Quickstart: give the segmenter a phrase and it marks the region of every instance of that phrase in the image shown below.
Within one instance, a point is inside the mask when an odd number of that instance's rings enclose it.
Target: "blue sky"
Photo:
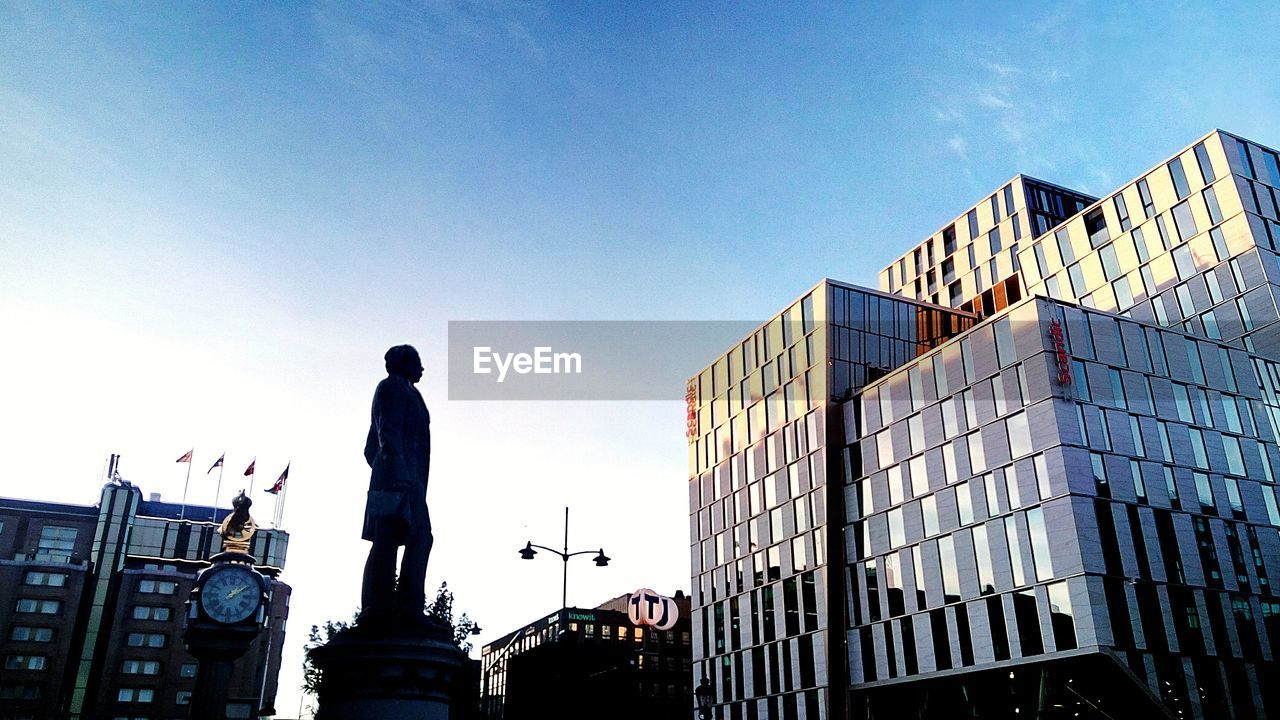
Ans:
[[[350,613],[358,593],[358,503],[367,475],[359,455],[371,390],[387,345],[412,341],[424,350],[438,451],[430,494],[441,535],[430,579],[448,579],[491,639],[555,606],[558,568],[512,562],[523,540],[555,541],[564,503],[574,505],[574,535],[619,559],[607,572],[575,567],[570,600],[590,605],[643,584],[664,591],[688,584],[685,456],[679,403],[448,403],[442,373],[446,322],[463,319],[763,319],[824,276],[873,285],[877,270],[1019,171],[1097,194],[1108,191],[1215,126],[1280,145],[1274,42],[1280,11],[1268,4],[859,4],[439,2],[372,4],[0,4],[0,398],[0,494],[92,502],[106,453],[123,452],[125,474],[151,491],[182,492],[176,457],[194,444],[205,467],[224,449],[232,464],[256,455],[273,471],[292,460],[290,579],[296,590],[280,707],[290,707],[306,625]],[[352,582],[331,588],[320,580],[344,571]]]

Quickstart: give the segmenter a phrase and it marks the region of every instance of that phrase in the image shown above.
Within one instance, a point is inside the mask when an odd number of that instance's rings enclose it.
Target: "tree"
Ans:
[[[454,595],[447,587],[447,582],[442,582],[433,601],[425,606],[424,610],[426,615],[449,625],[453,629],[452,639],[468,656],[474,647],[470,638],[479,632],[479,626],[464,612],[455,622],[453,613]],[[359,615],[358,611],[353,616],[351,621],[327,621],[321,626],[315,625],[311,626],[308,637],[308,642],[304,647],[304,672],[302,688],[305,694],[317,695],[323,679],[321,671],[311,662],[309,651],[314,648],[327,643],[339,634],[354,625]]]
[[[428,604],[425,611],[427,616],[437,619],[449,625],[453,630],[453,640],[463,651],[469,655],[473,648],[471,637],[479,633],[479,626],[464,612],[455,622],[453,615],[454,594],[447,589],[447,582],[442,582],[437,592],[435,600]]]

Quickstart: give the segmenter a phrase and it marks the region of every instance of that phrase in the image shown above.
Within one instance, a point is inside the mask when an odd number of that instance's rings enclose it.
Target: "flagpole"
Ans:
[[[186,474],[186,480],[184,483],[184,490],[180,513],[180,521],[185,520],[185,509],[191,469],[193,462],[193,451],[192,451],[187,461],[188,468]]]
[[[277,499],[275,511],[275,527],[280,529],[282,522],[284,504],[287,497],[289,482],[288,484],[287,478],[280,495]]]
[[[215,499],[212,517],[212,521],[216,521],[216,516],[218,504],[220,497],[220,488],[223,477],[223,474],[225,470],[225,455],[222,463],[219,467],[219,480],[218,478],[215,494]]]

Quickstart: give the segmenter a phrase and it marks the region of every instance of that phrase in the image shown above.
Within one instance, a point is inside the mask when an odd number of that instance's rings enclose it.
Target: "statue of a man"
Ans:
[[[426,498],[430,458],[430,415],[421,395],[414,385],[423,377],[423,367],[418,353],[411,345],[400,345],[389,349],[384,357],[388,376],[378,384],[373,398],[371,422],[364,453],[372,471],[362,537],[372,542],[363,577],[361,620],[380,622],[396,619],[418,624],[424,623],[425,575],[433,539]],[[405,547],[397,584],[395,562],[399,546]]]

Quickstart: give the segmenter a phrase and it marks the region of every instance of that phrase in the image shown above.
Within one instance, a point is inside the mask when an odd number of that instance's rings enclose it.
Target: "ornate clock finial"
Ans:
[[[242,489],[232,502],[234,511],[223,519],[218,533],[223,538],[222,551],[248,554],[252,538],[258,527],[248,512],[253,502],[247,497]]]

